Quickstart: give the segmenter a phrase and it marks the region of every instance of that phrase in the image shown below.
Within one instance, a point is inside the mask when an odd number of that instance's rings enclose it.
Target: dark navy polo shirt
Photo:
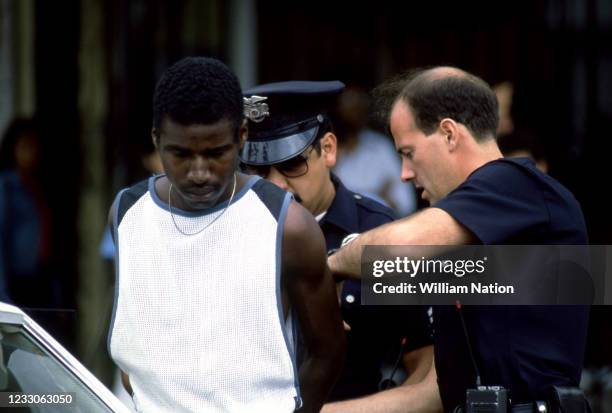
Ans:
[[[514,404],[544,399],[551,385],[578,386],[584,355],[588,316],[588,308],[584,306],[464,306],[462,311],[483,385],[502,385],[509,389]],[[483,244],[502,245],[584,245],[588,243],[585,223],[579,204],[570,192],[554,179],[536,169],[534,163],[525,157],[492,161],[473,172],[466,181],[434,206],[447,212],[476,236]],[[475,388],[475,375],[458,312],[454,307],[440,306],[434,308],[435,358],[439,387],[445,411],[452,411],[456,405],[464,403],[466,388]]]
[[[343,371],[330,397],[330,401],[359,397],[376,392],[381,379],[380,368],[384,361],[395,362],[400,351],[402,338],[407,338],[404,351],[409,351],[428,345],[432,342],[426,307],[410,306],[360,306],[361,296],[360,281],[345,280],[341,296],[341,307],[343,318],[351,327],[351,331],[347,332],[347,357]],[[342,240],[347,235],[353,233],[361,233],[394,220],[395,217],[391,209],[369,198],[349,191],[333,174],[332,178],[336,191],[335,198],[320,223],[328,250],[339,248]]]

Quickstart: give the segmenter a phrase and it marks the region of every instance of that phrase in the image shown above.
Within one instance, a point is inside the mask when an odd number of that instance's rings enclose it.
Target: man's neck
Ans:
[[[462,161],[463,167],[462,181],[463,181],[476,170],[490,162],[502,158],[504,158],[495,140],[491,139],[481,143],[476,144],[473,150],[473,156],[469,156],[469,162]]]
[[[203,211],[214,207],[230,199],[233,191],[234,194],[240,191],[248,179],[245,175],[236,172],[236,188],[234,189],[233,183],[234,177],[226,190],[226,191],[214,204],[204,208],[195,209],[183,202],[177,194],[175,194],[176,188],[172,188],[172,199],[169,198],[170,192],[170,182],[166,176],[162,176],[156,179],[154,187],[158,197],[163,202],[167,203],[173,207],[187,211],[194,212]]]

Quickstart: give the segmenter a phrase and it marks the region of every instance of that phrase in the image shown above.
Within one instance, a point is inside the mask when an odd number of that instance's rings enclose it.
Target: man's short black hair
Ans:
[[[159,131],[163,117],[168,116],[172,121],[186,126],[196,124],[206,125],[215,123],[223,119],[229,120],[235,128],[236,134],[238,140],[238,130],[243,121],[243,104],[241,88],[238,78],[228,67],[217,59],[204,57],[187,57],[174,64],[165,71],[156,86],[153,102],[153,126]]]
[[[416,125],[423,132],[428,135],[434,132],[443,118],[450,118],[467,127],[476,140],[480,141],[495,136],[499,120],[498,103],[495,95],[487,83],[475,76],[457,69],[449,68],[455,73],[438,76],[434,76],[431,69],[419,69],[405,73],[379,86],[374,92],[381,110],[385,117],[385,122],[388,126],[389,115],[395,103],[402,99],[408,105],[414,117]]]

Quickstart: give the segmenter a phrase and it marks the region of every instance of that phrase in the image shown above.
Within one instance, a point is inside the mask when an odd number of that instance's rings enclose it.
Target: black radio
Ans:
[[[506,413],[510,410],[509,405],[508,390],[501,386],[481,386],[481,380],[480,373],[474,357],[465,322],[461,309],[461,303],[457,300],[456,305],[463,329],[469,354],[473,365],[476,376],[476,389],[466,389],[466,394],[465,413]]]

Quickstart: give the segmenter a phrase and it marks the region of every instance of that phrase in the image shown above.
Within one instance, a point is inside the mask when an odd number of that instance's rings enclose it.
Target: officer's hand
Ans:
[[[344,280],[354,278],[347,274],[343,273],[336,258],[336,254],[328,255],[327,264],[336,282],[336,283],[340,283]]]
[[[343,274],[340,270],[335,253],[338,249],[328,252],[328,265],[336,281],[339,282],[345,279],[350,278],[348,274]],[[340,249],[344,247],[350,243],[360,235],[359,233],[352,233],[343,238],[340,247]]]

